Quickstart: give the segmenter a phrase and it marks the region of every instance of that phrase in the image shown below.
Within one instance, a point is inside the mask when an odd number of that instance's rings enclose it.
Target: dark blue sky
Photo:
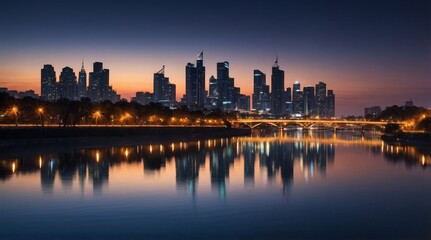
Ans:
[[[113,71],[112,83],[126,98],[139,90],[151,90],[151,75],[163,64],[167,64],[167,73],[178,86],[180,96],[184,83],[184,64],[193,60],[200,50],[204,50],[208,78],[215,73],[215,62],[225,60],[231,61],[231,73],[244,93],[251,94],[252,70],[258,68],[270,75],[270,68],[277,53],[280,58],[280,65],[286,72],[286,86],[290,86],[297,79],[305,85],[325,81],[337,93],[337,115],[351,113],[360,114],[364,105],[378,105],[403,104],[404,100],[412,99],[419,105],[431,107],[431,5],[429,1],[367,1],[346,0],[342,1],[147,1],[9,1],[5,0],[0,11],[0,85],[24,89],[34,85],[35,90],[39,90],[39,70],[43,64],[50,63],[55,66],[58,74],[64,66],[69,65],[79,72],[80,59],[85,58],[87,62],[101,60]],[[88,63],[87,71],[92,70]]]

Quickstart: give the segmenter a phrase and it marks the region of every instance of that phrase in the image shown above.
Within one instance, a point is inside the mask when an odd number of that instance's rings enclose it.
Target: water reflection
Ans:
[[[214,139],[189,142],[182,142],[122,147],[111,147],[92,149],[79,149],[67,152],[51,153],[39,153],[19,155],[4,159],[0,159],[0,174],[1,180],[6,181],[15,175],[22,175],[39,172],[41,189],[45,193],[53,193],[56,177],[61,184],[61,188],[66,191],[70,191],[75,180],[82,192],[87,182],[91,183],[94,193],[101,193],[108,183],[111,167],[122,164],[142,164],[144,174],[151,174],[159,172],[172,162],[175,169],[176,188],[195,196],[196,194],[200,171],[208,171],[212,191],[217,192],[221,199],[225,199],[231,170],[238,164],[243,164],[243,178],[245,186],[254,186],[257,172],[264,175],[268,183],[280,183],[282,189],[286,191],[291,187],[294,181],[294,166],[298,166],[306,182],[317,175],[322,177],[326,176],[328,168],[334,165],[336,146],[353,145],[363,146],[367,151],[376,154],[382,154],[390,162],[396,163],[403,162],[407,167],[420,166],[427,169],[431,164],[431,152],[426,148],[399,146],[384,144],[376,135],[364,136],[353,133],[336,133],[325,131],[307,132],[289,131],[280,136],[275,133],[269,133],[255,132],[251,137]]]

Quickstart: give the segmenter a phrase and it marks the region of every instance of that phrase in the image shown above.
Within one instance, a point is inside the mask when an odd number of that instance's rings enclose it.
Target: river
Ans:
[[[292,130],[282,132],[254,131],[252,136],[183,142],[161,142],[92,148],[52,145],[26,149],[16,148],[0,149],[0,239],[431,239],[431,150],[423,148],[388,145],[380,140],[378,135],[351,131],[315,131],[305,132]]]

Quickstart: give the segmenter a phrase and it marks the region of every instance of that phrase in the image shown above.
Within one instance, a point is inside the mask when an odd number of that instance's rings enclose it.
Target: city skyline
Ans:
[[[258,69],[267,75],[267,84],[271,85],[269,78],[275,55],[279,56],[280,66],[285,72],[285,87],[291,87],[296,80],[303,86],[314,85],[319,82],[326,82],[337,95],[337,116],[351,114],[362,115],[364,107],[376,105],[387,106],[396,104],[401,105],[411,98],[418,106],[431,107],[429,77],[431,73],[429,62],[430,40],[428,5],[426,1],[416,1],[409,3],[402,1],[380,1],[376,3],[368,1],[346,3],[341,1],[297,3],[286,1],[277,1],[270,5],[261,2],[251,3],[238,1],[224,5],[222,13],[224,21],[213,20],[217,4],[205,1],[201,7],[171,2],[154,3],[150,6],[135,2],[125,5],[117,3],[105,3],[101,12],[87,15],[83,13],[67,16],[59,13],[62,5],[55,2],[41,1],[37,3],[29,2],[26,9],[20,9],[20,2],[10,2],[7,9],[0,10],[0,30],[7,33],[0,41],[0,86],[20,90],[34,89],[40,95],[40,81],[39,70],[43,64],[53,64],[58,76],[62,68],[70,66],[77,75],[81,67],[81,60],[85,59],[88,73],[93,62],[102,61],[110,72],[110,82],[122,97],[130,98],[140,91],[152,91],[152,76],[165,64],[167,77],[177,86],[177,101],[185,92],[185,65],[196,58],[197,54],[203,50],[205,54],[205,90],[209,90],[208,84],[210,76],[216,75],[216,63],[226,61],[230,62],[230,75],[244,94],[251,96],[253,92],[253,70]],[[163,7],[166,17],[162,20],[154,20],[156,16],[152,11]],[[84,3],[87,8],[95,7],[98,2]],[[78,2],[68,10],[73,11],[82,6]],[[195,12],[203,12],[195,21]]]

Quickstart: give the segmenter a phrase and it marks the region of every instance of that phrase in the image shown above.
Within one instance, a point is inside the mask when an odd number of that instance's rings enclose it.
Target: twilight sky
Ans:
[[[291,86],[295,80],[300,81],[301,86],[314,85],[320,81],[326,82],[329,89],[333,89],[336,95],[336,115],[362,115],[364,106],[401,104],[412,98],[416,105],[431,107],[431,3],[427,0],[355,0],[323,1],[319,0],[225,1],[126,1],[44,1],[3,0],[0,12],[0,87],[21,90],[33,89],[40,94],[40,70],[44,64],[53,64],[58,76],[64,66],[70,66],[78,73],[80,69],[81,59],[85,59],[87,73],[91,71],[93,61],[100,61],[111,71],[110,82],[123,97],[130,98],[137,91],[152,91],[152,75],[166,64],[166,74],[177,87],[177,100],[184,94],[186,62],[193,62],[200,51],[204,50],[204,64],[206,68],[206,89],[210,75],[216,74],[216,61],[230,61],[230,75],[235,78],[235,85],[241,87],[241,93],[252,94],[253,69],[259,69],[267,74],[267,83],[270,83],[271,67],[278,53],[281,69],[285,70],[285,87]]]

